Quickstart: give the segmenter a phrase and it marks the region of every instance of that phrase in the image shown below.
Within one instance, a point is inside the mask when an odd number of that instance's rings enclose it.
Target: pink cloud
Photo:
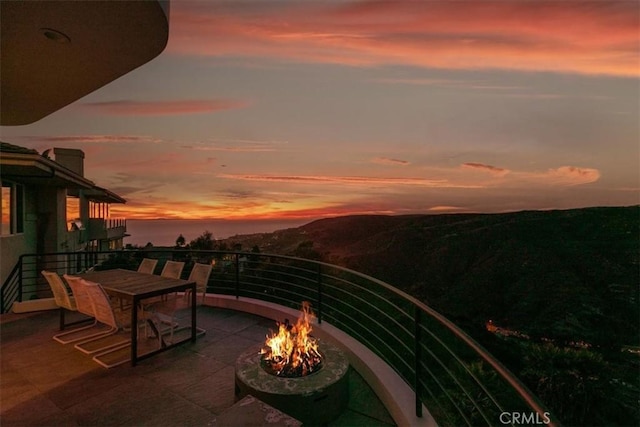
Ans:
[[[397,1],[393,2],[328,3],[324,2],[272,3],[267,8],[255,3],[176,3],[172,10],[172,29],[167,51],[174,54],[235,57],[242,56],[257,56],[307,62],[334,63],[348,65],[376,65],[399,64],[433,68],[464,69],[505,69],[566,72],[585,74],[603,74],[636,77],[638,73],[637,62],[638,6],[637,2],[506,2],[502,1],[434,2]]]
[[[33,137],[28,137],[31,139],[43,142],[60,143],[157,143],[163,141],[161,140],[150,136],[130,135],[67,135],[63,136],[55,136]]]
[[[428,86],[482,90],[507,91],[521,90],[525,89],[524,87],[516,86],[489,84],[480,81],[453,79],[416,78],[379,78],[370,80],[376,83],[409,85]]]
[[[220,146],[185,146],[183,147],[198,151],[213,151],[236,152],[272,152],[277,150],[272,147],[261,147],[257,146],[251,147],[242,147]]]
[[[481,183],[486,187],[501,187],[510,188],[526,186],[570,186],[590,183],[597,181],[600,177],[600,172],[596,169],[583,167],[569,166],[563,166],[556,168],[552,168],[545,171],[534,171],[512,170],[475,162],[467,162],[460,165],[460,170],[474,170],[489,174],[500,180],[488,180]]]
[[[156,116],[177,115],[209,113],[227,110],[245,108],[250,104],[244,101],[228,99],[217,99],[215,100],[185,100],[151,101],[146,102],[125,100],[105,102],[87,103],[78,106],[92,112],[118,116]]]
[[[495,176],[503,176],[509,173],[509,170],[493,166],[480,163],[469,162],[461,164],[462,169],[463,168],[484,171],[482,172],[487,172]]]
[[[554,93],[537,93],[531,92],[529,88],[523,86],[503,85],[480,81],[456,79],[402,78],[378,78],[369,80],[374,83],[401,85],[428,86],[449,88],[453,89],[470,90],[482,92],[486,95],[508,98],[533,99],[541,100],[548,99],[559,99],[566,98],[566,95]]]
[[[546,178],[553,184],[568,185],[576,185],[585,184],[597,181],[600,177],[600,173],[597,169],[576,167],[574,166],[562,166],[555,169],[551,169],[543,176]]]

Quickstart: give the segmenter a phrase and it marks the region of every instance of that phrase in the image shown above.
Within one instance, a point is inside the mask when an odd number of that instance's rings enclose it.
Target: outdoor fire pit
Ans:
[[[319,425],[328,423],[338,417],[347,407],[349,395],[348,384],[349,363],[343,352],[335,346],[327,342],[321,343],[310,334],[314,316],[308,305],[303,303],[302,315],[294,326],[287,321],[278,324],[278,332],[268,337],[264,345],[255,347],[242,354],[237,360],[235,370],[236,400],[251,395],[303,422],[306,425]]]

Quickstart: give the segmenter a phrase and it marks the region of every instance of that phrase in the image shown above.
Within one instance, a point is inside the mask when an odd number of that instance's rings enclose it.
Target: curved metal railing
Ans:
[[[546,424],[558,424],[532,393],[504,366],[457,326],[420,301],[384,282],[364,274],[335,265],[288,256],[241,252],[145,249],[138,251],[124,251],[23,255],[14,271],[21,276],[18,280],[14,277],[12,283],[18,283],[22,299],[31,295],[49,296],[47,285],[38,273],[44,269],[72,273],[88,269],[135,268],[143,257],[158,258],[157,273],[168,259],[185,261],[184,278],[188,276],[195,262],[210,263],[214,265],[207,292],[253,298],[299,309],[302,301],[311,301],[319,322],[326,321],[355,338],[387,363],[415,391],[417,416],[422,416],[422,404],[426,406],[439,425],[510,425],[515,418],[542,421]],[[5,302],[5,292],[10,289],[3,284],[2,297]]]

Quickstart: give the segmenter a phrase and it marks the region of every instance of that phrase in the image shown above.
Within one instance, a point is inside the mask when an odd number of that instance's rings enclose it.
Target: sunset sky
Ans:
[[[85,152],[85,176],[127,199],[126,205],[112,205],[111,216],[131,218],[308,218],[367,213],[397,214],[455,212],[491,212],[639,204],[640,126],[640,5],[637,1],[470,1],[351,2],[345,1],[171,1],[168,48],[157,58],[89,95],[31,125],[0,128],[3,141],[43,151],[53,147],[78,148]]]

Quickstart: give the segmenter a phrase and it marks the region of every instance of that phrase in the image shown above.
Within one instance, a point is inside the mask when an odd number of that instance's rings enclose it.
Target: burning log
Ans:
[[[287,318],[283,323],[278,322],[278,332],[268,336],[264,346],[261,350],[261,365],[267,372],[280,377],[294,378],[309,375],[319,370],[322,366],[322,357],[318,348],[318,341],[310,335],[312,331],[311,323],[316,318],[308,302],[303,302],[300,316],[295,325],[291,324]]]

